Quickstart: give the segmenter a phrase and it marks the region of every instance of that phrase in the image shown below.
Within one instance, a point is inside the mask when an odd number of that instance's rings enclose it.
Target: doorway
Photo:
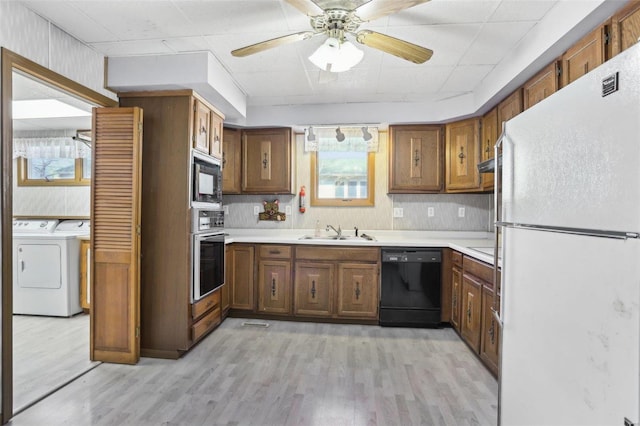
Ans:
[[[20,330],[14,330],[13,305],[13,242],[12,221],[14,210],[14,179],[13,144],[14,132],[13,109],[14,93],[19,94],[22,89],[19,81],[26,77],[31,81],[36,82],[49,90],[54,90],[67,96],[78,106],[83,105],[114,107],[117,102],[72,81],[8,50],[2,48],[2,79],[1,83],[2,105],[2,195],[1,203],[2,211],[1,221],[2,227],[2,366],[1,396],[2,423],[6,423],[14,414],[16,405],[14,399],[24,408],[26,399],[15,398],[14,381],[23,379],[15,375],[14,366],[21,364],[14,357],[14,350],[22,350],[28,342],[20,341],[18,337],[14,338],[15,333],[27,327],[44,328],[43,322],[33,322],[17,324]],[[69,325],[67,331],[75,329],[88,331],[88,317],[73,317],[75,324]],[[20,373],[32,372],[29,363],[22,364]],[[52,390],[64,384],[65,380],[59,380]],[[51,331],[62,335],[66,332]],[[73,374],[67,380],[73,380]],[[86,352],[88,359],[88,342]],[[44,320],[48,323],[56,323]],[[86,325],[81,324],[84,320]],[[33,318],[39,320],[43,318]]]

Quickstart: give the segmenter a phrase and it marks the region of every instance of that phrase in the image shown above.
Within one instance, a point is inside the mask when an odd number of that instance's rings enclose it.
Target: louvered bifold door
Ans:
[[[92,260],[91,296],[92,300],[91,315],[91,341],[90,354],[92,360],[109,362],[134,364],[139,360],[140,282],[139,278],[140,240],[142,125],[142,110],[138,108],[93,108],[93,168],[91,194],[91,238]]]

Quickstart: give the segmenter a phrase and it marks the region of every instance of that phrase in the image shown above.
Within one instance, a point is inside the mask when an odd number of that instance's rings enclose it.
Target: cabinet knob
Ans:
[[[420,161],[419,151],[416,149],[414,153],[414,159],[413,157],[415,167],[417,167]]]
[[[356,300],[360,300],[359,299],[361,293],[360,289],[359,282],[356,282],[356,286],[355,291]]]
[[[276,282],[275,278],[272,278],[272,283],[271,288],[272,296],[274,296],[275,298],[276,292]]]
[[[460,158],[460,163],[463,164],[464,160],[466,157],[466,155],[464,153],[464,148],[462,145],[460,148],[460,153],[458,155],[459,160]]]
[[[268,154],[266,153],[264,153],[264,157],[262,162],[264,170],[265,169],[266,169],[268,165],[269,161],[268,160]]]
[[[315,298],[316,291],[315,280],[312,280],[312,284],[311,291],[312,299],[316,299]]]

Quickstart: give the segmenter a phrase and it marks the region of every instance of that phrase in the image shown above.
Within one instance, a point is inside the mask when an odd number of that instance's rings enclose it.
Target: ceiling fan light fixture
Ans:
[[[335,72],[343,72],[349,70],[360,62],[363,58],[364,52],[355,47],[353,44],[345,40],[341,42],[338,38],[329,37],[308,59],[319,68],[326,71]]]

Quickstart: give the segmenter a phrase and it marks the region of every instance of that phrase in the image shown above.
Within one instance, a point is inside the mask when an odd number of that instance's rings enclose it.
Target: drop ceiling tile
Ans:
[[[503,0],[498,7],[493,15],[490,17],[489,22],[529,21],[537,21],[543,18],[558,1],[552,0]]]
[[[380,84],[376,91],[383,94],[396,92],[409,93],[413,92],[422,93],[437,92],[454,70],[453,66],[439,67],[435,66],[427,67],[418,66],[414,67],[404,67],[400,68],[386,67],[382,67],[380,75]]]
[[[110,31],[98,21],[90,18],[74,6],[72,2],[52,1],[39,1],[25,0],[25,5],[50,20],[70,34],[86,43],[90,43],[100,41],[118,41],[118,35]]]
[[[434,53],[428,63],[434,66],[449,66],[457,64],[468,49],[482,28],[482,24],[466,24],[452,25],[422,26],[398,27],[391,28],[385,33],[391,36],[431,49]],[[406,65],[407,61],[388,54],[384,56],[383,66],[399,66]]]
[[[479,23],[483,22],[490,17],[499,4],[501,0],[433,0],[429,2],[400,12],[389,17],[389,26],[395,26],[418,25],[433,25],[469,23]]]
[[[441,91],[464,92],[473,91],[494,67],[491,65],[466,65],[456,67],[440,89]]]
[[[97,1],[73,2],[74,7],[91,19],[101,23],[113,33],[118,35],[118,39],[123,41],[152,39],[176,36],[191,36],[200,35],[198,29],[169,1],[165,0],[143,1],[137,0],[133,1]]]
[[[124,41],[116,42],[92,43],[90,46],[101,52],[106,56],[129,56],[142,55],[165,54],[175,53],[168,45],[157,39],[157,40]]]
[[[295,15],[291,16],[285,15],[280,1],[273,0],[251,1],[236,1],[174,1],[175,5],[199,33],[205,35],[225,34],[229,33],[234,34],[243,33],[279,31],[286,34],[289,30],[288,21],[296,22]],[[300,14],[299,20],[305,20],[304,15]]]
[[[485,24],[465,55],[461,58],[460,63],[464,65],[479,64],[496,64],[508,55],[511,50],[526,34],[536,24],[533,22],[505,22],[501,23],[489,23]]]

